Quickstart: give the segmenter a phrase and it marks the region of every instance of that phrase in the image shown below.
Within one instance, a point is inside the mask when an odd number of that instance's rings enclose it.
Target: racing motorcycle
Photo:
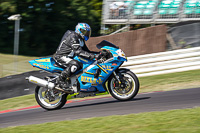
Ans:
[[[35,97],[38,104],[43,108],[47,110],[51,110],[58,109],[64,106],[67,100],[68,96],[78,97],[82,97],[93,96],[106,92],[111,94],[115,99],[122,101],[130,100],[134,98],[137,94],[139,90],[139,81],[137,77],[133,72],[128,69],[123,68],[119,68],[127,59],[124,52],[120,48],[109,42],[105,40],[95,46],[108,54],[104,55],[106,56],[101,56],[101,58],[97,60],[91,60],[76,56],[75,55],[74,59],[82,63],[83,65],[82,69],[78,71],[70,77],[70,82],[67,82],[67,86],[73,88],[73,91],[70,92],[60,88],[55,84],[56,80],[59,76],[59,74],[65,69],[60,67],[59,67],[52,57],[44,58],[37,59],[29,61],[32,66],[55,74],[56,75],[47,76],[43,79],[32,76],[26,78],[29,82],[37,85],[35,92]]]

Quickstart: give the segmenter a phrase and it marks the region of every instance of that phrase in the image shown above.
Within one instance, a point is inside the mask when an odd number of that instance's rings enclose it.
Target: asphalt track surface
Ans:
[[[123,102],[118,101],[111,97],[107,97],[90,100],[83,101],[77,102],[73,102],[65,105],[62,109],[53,111],[47,111],[41,108],[13,112],[5,113],[0,114],[0,128],[4,127],[24,125],[35,124],[57,121],[66,120],[71,120],[83,118],[97,117],[101,116],[118,115],[122,115],[126,114],[146,112],[159,111],[163,111],[175,109],[183,109],[187,108],[200,107],[200,88],[196,88],[192,89],[188,89],[171,91],[139,94],[132,100]]]

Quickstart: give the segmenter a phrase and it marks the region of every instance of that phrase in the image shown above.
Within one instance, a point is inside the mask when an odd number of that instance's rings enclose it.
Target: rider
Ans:
[[[56,83],[61,88],[65,90],[72,90],[72,88],[67,88],[66,81],[68,82],[70,81],[69,79],[71,75],[82,68],[82,63],[78,61],[73,59],[74,56],[78,56],[89,59],[98,59],[100,56],[101,55],[97,52],[93,52],[89,50],[85,44],[85,40],[86,42],[90,37],[91,33],[91,29],[89,25],[86,23],[78,23],[75,29],[75,31],[68,30],[64,35],[56,52],[53,56],[54,59],[58,65],[64,68],[57,80]]]

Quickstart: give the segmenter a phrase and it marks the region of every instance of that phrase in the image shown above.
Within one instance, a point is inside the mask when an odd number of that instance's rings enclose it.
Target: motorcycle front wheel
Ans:
[[[66,97],[67,99],[67,94],[63,94],[62,92],[55,90],[48,90],[48,88],[37,86],[35,90],[35,98],[38,104],[43,108],[47,110],[52,110],[59,109],[64,106],[67,100]]]
[[[130,70],[122,69],[123,70],[119,70],[116,74],[118,75],[115,75],[119,78],[121,77],[120,81],[122,81],[121,84],[120,84],[114,75],[111,77],[108,83],[108,89],[111,95],[116,99],[121,101],[125,101],[133,99],[137,94],[139,90],[139,81],[136,75],[132,72]],[[119,75],[120,73],[120,77]]]

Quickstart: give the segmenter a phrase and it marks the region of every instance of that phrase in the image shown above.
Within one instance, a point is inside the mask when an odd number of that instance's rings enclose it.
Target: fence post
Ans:
[[[0,64],[0,77],[4,76],[3,75],[3,66],[4,65]]]

